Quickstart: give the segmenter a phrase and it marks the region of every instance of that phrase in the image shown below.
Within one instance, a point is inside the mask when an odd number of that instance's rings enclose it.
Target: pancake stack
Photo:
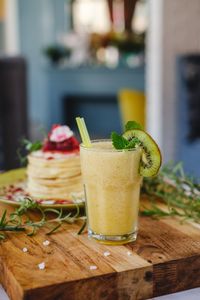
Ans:
[[[28,165],[27,169],[28,181],[28,191],[31,196],[38,198],[49,200],[72,200],[74,193],[80,193],[83,189],[81,181],[80,156],[79,155],[79,145],[76,139],[68,133],[69,127],[56,125],[57,127],[54,126],[44,143],[42,149],[33,152],[28,155]],[[55,130],[66,133],[67,134],[62,135],[62,140],[55,136]],[[52,135],[54,139],[52,142]],[[65,127],[65,130],[62,128]]]

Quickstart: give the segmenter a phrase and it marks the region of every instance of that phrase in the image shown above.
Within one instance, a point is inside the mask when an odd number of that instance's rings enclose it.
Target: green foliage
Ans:
[[[20,206],[13,211],[8,217],[6,209],[2,215],[0,221],[0,240],[6,239],[4,232],[8,231],[12,231],[16,232],[21,231],[25,231],[28,236],[33,236],[38,230],[44,226],[50,227],[47,233],[48,236],[56,231],[65,223],[71,224],[75,222],[80,219],[85,220],[86,216],[81,214],[80,209],[78,205],[76,205],[76,212],[65,213],[62,209],[54,209],[50,208],[42,209],[39,204],[30,198],[27,198],[20,202]],[[30,210],[34,210],[36,212],[40,214],[40,219],[36,221],[30,218],[30,213],[29,215]],[[56,216],[52,219],[52,215]],[[80,234],[80,228],[78,234]]]
[[[23,139],[22,142],[22,144],[29,153],[33,152],[34,151],[40,150],[42,147],[42,142],[40,141],[32,142],[26,139]]]
[[[122,136],[117,134],[116,132],[112,132],[111,135],[112,143],[115,149],[125,149],[129,142]]]
[[[46,56],[50,59],[52,63],[59,63],[60,61],[61,60],[65,58],[69,58],[71,53],[71,50],[69,48],[61,46],[62,45],[51,45],[47,47],[43,50],[43,51]]]
[[[27,164],[27,154],[26,155],[22,154],[23,150],[25,149],[27,153],[31,153],[31,152],[39,150],[42,148],[42,142],[40,141],[32,142],[26,139],[22,139],[21,144],[21,146],[18,150],[17,148],[17,153],[21,166],[26,166]]]
[[[154,218],[160,218],[168,216],[179,216],[181,221],[190,220],[200,224],[200,184],[198,183],[192,178],[186,175],[183,169],[182,163],[180,162],[175,165],[172,163],[165,165],[157,176],[153,178],[144,178],[142,192],[147,195],[150,200],[150,206],[143,208],[141,213],[146,216],[150,216]],[[159,202],[166,204],[166,209],[161,209],[159,206]]]
[[[131,139],[126,146],[125,149],[134,149],[138,147],[141,143],[139,139],[136,137],[135,137]]]
[[[126,139],[121,135],[117,134],[116,132],[112,132],[111,135],[112,143],[115,149],[121,150],[123,149],[127,150],[128,149],[133,149],[139,146],[137,145],[140,145],[140,142],[138,138],[132,138],[130,141]],[[136,129],[142,129],[142,126],[138,123],[134,121],[128,121],[126,125],[125,126],[125,132],[129,130]]]
[[[129,130],[136,129],[138,129],[143,130],[142,126],[138,123],[135,121],[128,121],[125,126],[125,132]]]

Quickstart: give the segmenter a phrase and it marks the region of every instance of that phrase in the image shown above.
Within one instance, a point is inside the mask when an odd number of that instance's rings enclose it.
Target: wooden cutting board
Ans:
[[[86,233],[80,236],[76,234],[80,224],[67,225],[64,230],[47,237],[43,228],[35,237],[28,237],[23,233],[10,233],[8,239],[0,244],[0,281],[12,300],[31,300],[35,299],[50,300],[99,300],[122,300],[145,299],[160,295],[171,293],[200,286],[200,230],[189,224],[180,225],[177,219],[153,220],[147,217],[141,217],[139,235],[137,241],[124,246],[107,246],[88,239]],[[46,267],[43,271],[37,267],[41,262],[45,262]],[[5,208],[11,209],[1,203],[0,210],[0,216]],[[48,239],[51,243],[45,247],[42,242]],[[103,256],[106,251],[110,252],[110,256]],[[21,250],[25,247],[29,250],[25,253]],[[89,268],[96,265],[96,269]]]

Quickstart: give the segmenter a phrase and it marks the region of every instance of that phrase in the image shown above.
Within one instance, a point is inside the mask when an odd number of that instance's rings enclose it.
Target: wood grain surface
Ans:
[[[41,229],[39,233],[33,237],[29,237],[22,233],[10,233],[5,241],[0,244],[0,281],[12,300],[66,300],[124,300],[145,299],[160,295],[171,293],[200,286],[200,229],[196,228],[190,224],[181,225],[179,220],[170,218],[159,220],[153,220],[147,217],[141,217],[138,238],[136,242],[120,246],[113,246],[103,245],[88,239],[86,233],[80,236],[76,235],[81,224],[66,225],[62,230],[51,236],[46,236],[46,228]],[[4,209],[12,210],[13,209],[1,203],[0,208],[0,216]],[[44,261],[46,266],[44,270],[40,270],[37,265]],[[51,241],[47,247],[42,244],[45,240]],[[25,254],[22,250],[25,246],[28,250]],[[110,252],[109,256],[103,256],[106,251]],[[92,271],[89,266],[97,266]]]

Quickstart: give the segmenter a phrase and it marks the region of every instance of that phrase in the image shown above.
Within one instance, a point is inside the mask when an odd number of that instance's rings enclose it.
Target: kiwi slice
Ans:
[[[123,135],[123,137],[129,141],[130,141],[134,138],[138,138],[138,146],[142,148],[143,149],[139,173],[144,177],[149,177],[153,176],[157,174],[161,165],[162,157],[161,158],[161,153],[158,146],[151,136],[147,133],[142,130],[138,129],[127,130]]]

